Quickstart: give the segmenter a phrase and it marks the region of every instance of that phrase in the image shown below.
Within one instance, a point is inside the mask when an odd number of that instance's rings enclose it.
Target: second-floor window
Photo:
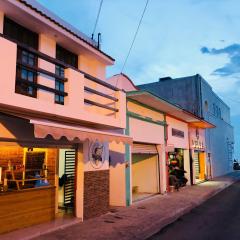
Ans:
[[[64,82],[60,81],[57,79],[55,79],[55,89],[59,91],[64,92]],[[59,77],[64,77],[64,68],[60,66],[56,65],[56,67],[55,71],[56,75],[61,76]],[[55,94],[55,103],[57,103],[63,105],[64,105],[64,97],[63,95]]]
[[[37,64],[37,57],[31,53],[27,51],[19,49],[18,50],[17,59],[18,65],[17,63],[16,83],[15,91],[18,93],[29,96],[34,97],[38,96],[37,95],[37,89],[35,85],[37,81],[37,75],[36,71],[31,70],[31,67],[35,67]]]
[[[30,52],[29,51],[18,48],[17,55],[17,62],[16,79],[15,92],[25,95],[33,97],[37,97],[37,90],[36,86],[37,78],[37,74],[33,67],[37,67],[37,57]],[[4,35],[11,39],[23,44],[27,47],[32,47],[30,48],[38,49],[38,34],[20,25],[7,17],[4,17],[4,27],[3,31]]]
[[[56,58],[61,61],[75,68],[78,68],[78,55],[77,55],[62,47],[58,45],[56,47]],[[55,79],[55,89],[61,92],[64,92],[64,82],[57,79]],[[60,94],[55,94],[55,103],[64,105],[64,96]],[[64,69],[62,66],[56,65],[56,67],[55,71],[56,75],[61,76],[59,77],[64,77]]]

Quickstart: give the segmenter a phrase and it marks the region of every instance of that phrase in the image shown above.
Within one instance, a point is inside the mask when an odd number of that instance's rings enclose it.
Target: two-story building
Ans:
[[[0,233],[9,231],[50,220],[67,214],[82,219],[99,215],[108,211],[110,205],[125,205],[125,175],[122,176],[123,186],[119,188],[116,174],[119,169],[125,169],[125,143],[131,144],[131,138],[123,134],[126,124],[126,96],[123,91],[111,85],[105,81],[106,67],[114,64],[114,59],[100,50],[97,43],[57,17],[35,1],[13,0],[0,0],[0,159]],[[113,158],[109,159],[109,152],[113,153]],[[109,166],[109,160],[116,163]],[[115,191],[118,185],[118,193]]]

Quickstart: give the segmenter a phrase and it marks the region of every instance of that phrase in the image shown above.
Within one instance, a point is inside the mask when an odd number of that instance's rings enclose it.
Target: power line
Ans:
[[[92,38],[93,40],[94,36],[96,29],[98,23],[101,10],[103,2],[103,0],[101,0],[100,5],[98,11],[97,17],[95,23],[92,34]]]
[[[122,73],[126,65],[127,61],[129,57],[134,44],[139,30],[140,26],[142,22],[142,20],[144,16],[146,10],[149,2],[149,0],[146,0],[146,3],[142,14],[138,25],[133,39],[132,43],[130,47],[127,55],[121,70],[121,74]]]

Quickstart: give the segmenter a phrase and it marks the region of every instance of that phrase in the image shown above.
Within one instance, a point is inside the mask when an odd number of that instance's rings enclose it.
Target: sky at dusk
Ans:
[[[235,156],[240,160],[240,53],[240,0],[150,0],[132,51],[124,71],[133,81],[136,85],[156,81],[161,77],[169,76],[173,77],[183,77],[199,73],[209,82],[215,92],[231,107],[232,123],[235,129]],[[121,70],[135,32],[146,1],[142,0],[104,0],[96,32],[102,32],[102,50],[117,60],[115,66],[108,68],[108,76],[121,72]],[[84,33],[91,36],[97,16],[100,0],[39,0],[37,1]]]

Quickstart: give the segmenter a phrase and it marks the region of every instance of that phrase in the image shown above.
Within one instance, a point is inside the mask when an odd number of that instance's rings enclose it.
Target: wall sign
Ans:
[[[197,128],[195,133],[196,135],[196,139],[192,139],[192,147],[196,149],[204,149],[204,144],[203,140],[200,139],[199,129]]]
[[[172,136],[183,138],[184,138],[184,132],[180,130],[172,128]]]
[[[106,150],[104,144],[101,143],[97,141],[95,141],[90,145],[89,154],[91,156],[89,156],[92,167],[96,169],[100,169],[103,165],[105,161],[106,157]]]

